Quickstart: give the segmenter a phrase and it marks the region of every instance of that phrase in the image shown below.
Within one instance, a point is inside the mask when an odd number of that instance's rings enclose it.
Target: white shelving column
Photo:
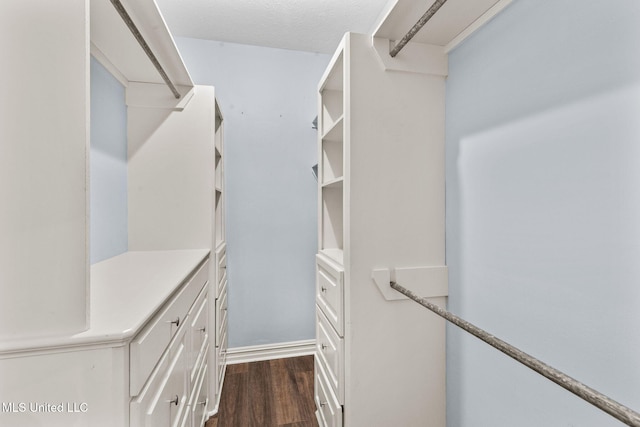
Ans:
[[[441,48],[430,51],[426,60],[433,65],[426,71],[410,69],[412,64],[385,64],[376,51],[369,36],[347,33],[319,85],[319,252],[317,256],[317,333],[315,395],[319,425],[357,427],[390,425],[413,426],[445,426],[445,326],[443,321],[404,299],[387,299],[377,286],[371,275],[376,270],[412,269],[423,271],[425,266],[444,269],[444,117],[446,56]],[[446,289],[430,296],[438,303],[445,304]],[[446,282],[446,274],[437,276]]]
[[[88,264],[86,252],[87,242],[87,167],[89,136],[89,31],[87,19],[89,9],[88,0],[61,4],[44,0],[25,2],[18,0],[5,0],[0,3],[0,51],[3,57],[0,77],[5,84],[0,103],[0,273],[0,341],[48,336],[61,336],[80,332],[88,328]]]
[[[129,249],[133,251],[188,249],[200,248],[210,250],[208,327],[209,350],[208,361],[209,412],[216,412],[226,364],[226,257],[224,236],[223,155],[222,115],[215,97],[215,88],[208,86],[196,86],[186,95],[184,102],[176,101],[163,85],[130,83],[127,94],[129,129],[128,191],[129,199]],[[157,103],[157,99],[165,99],[164,109]]]
[[[215,110],[214,154],[215,159],[214,188],[214,211],[215,223],[212,242],[215,253],[215,278],[212,282],[216,297],[214,311],[210,316],[215,316],[215,348],[211,356],[212,378],[210,395],[214,398],[213,412],[217,412],[222,390],[226,365],[226,358],[228,342],[227,291],[227,269],[225,232],[224,159],[224,120],[217,103]]]

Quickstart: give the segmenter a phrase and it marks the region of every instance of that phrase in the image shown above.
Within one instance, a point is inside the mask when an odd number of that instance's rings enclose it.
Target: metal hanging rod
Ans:
[[[389,53],[391,57],[395,57],[404,47],[420,30],[435,14],[440,8],[448,0],[436,0],[432,5],[427,11],[407,33],[395,46]]]
[[[125,9],[120,0],[110,0],[113,5],[127,26],[157,70],[177,100],[181,97],[174,84],[172,83],[167,74],[157,59],[155,55],[147,43],[128,13]]]
[[[499,339],[480,328],[466,321],[437,305],[430,302],[425,298],[421,298],[411,291],[393,281],[389,284],[394,289],[438,315],[512,358],[588,402],[625,424],[632,427],[640,427],[640,414],[608,397],[513,346]]]

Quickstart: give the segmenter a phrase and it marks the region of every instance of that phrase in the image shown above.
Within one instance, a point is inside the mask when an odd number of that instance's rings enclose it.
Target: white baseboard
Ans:
[[[314,354],[316,341],[314,339],[310,340],[305,340],[265,345],[263,345],[229,348],[227,351],[227,364],[233,364],[253,362],[274,359],[303,356]]]

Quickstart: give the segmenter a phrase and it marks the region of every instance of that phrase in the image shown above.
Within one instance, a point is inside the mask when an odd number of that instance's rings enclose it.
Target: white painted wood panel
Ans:
[[[86,349],[81,351],[69,352],[31,354],[27,356],[5,358],[0,356],[0,402],[16,404],[16,412],[0,412],[0,424],[4,426],[19,427],[31,427],[38,425],[57,427],[78,426],[94,426],[98,427],[127,426],[129,421],[128,399],[124,401],[123,396],[128,396],[128,379],[125,373],[128,368],[128,353],[124,347]],[[63,404],[63,413],[39,412],[32,412],[29,403],[38,403]],[[25,403],[25,412],[20,412],[19,403]],[[74,404],[85,411],[73,412]]]
[[[213,194],[212,189],[213,175],[214,97],[213,88],[197,86],[192,99],[183,111],[173,111],[165,109],[128,107],[129,133],[128,195],[129,199],[129,250],[150,250],[212,248],[211,238],[213,229],[212,218]]]
[[[87,197],[88,125],[89,94],[88,1],[69,2],[62,7],[56,2],[37,0],[26,2],[19,0],[0,1],[0,49],[3,65],[0,69],[0,78],[5,83],[0,101],[0,235],[0,341],[42,336],[79,333],[88,327]]]
[[[383,425],[422,426],[427,419],[430,426],[444,427],[445,423],[445,323],[410,301],[387,301],[372,279],[372,271],[386,268],[398,270],[400,278],[415,281],[415,277],[398,267],[426,269],[437,266],[439,295],[446,289],[444,248],[444,99],[446,60],[442,48],[435,47],[426,58],[415,61],[385,63],[373,47],[371,36],[347,34],[334,58],[335,67],[324,73],[334,86],[337,76],[343,74],[343,179],[339,190],[319,184],[320,200],[319,206],[320,236],[318,262],[318,346],[326,343],[328,352],[324,356],[320,347],[317,351],[321,370],[316,391],[319,418],[324,425],[332,425],[335,415],[330,405],[319,405],[336,389],[339,395],[344,386],[344,424],[348,427]],[[342,273],[343,322],[334,323],[336,300],[322,295],[335,288],[335,276],[321,262],[330,263],[329,254],[337,255]],[[321,80],[319,109],[326,104],[323,100],[328,84]],[[344,338],[342,351],[338,340],[332,340],[333,326]],[[319,156],[327,142],[319,136]],[[436,298],[435,303],[444,304],[446,298]]]

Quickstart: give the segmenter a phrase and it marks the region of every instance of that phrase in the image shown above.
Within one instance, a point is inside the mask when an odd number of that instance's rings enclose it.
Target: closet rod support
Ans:
[[[421,29],[435,14],[440,8],[448,0],[436,0],[432,5],[425,13],[417,22],[397,44],[390,50],[389,55],[394,58],[404,47]]]
[[[175,86],[171,81],[168,76],[144,38],[122,4],[120,0],[110,0],[113,5],[143,50],[157,70],[177,100],[178,100],[181,96]]]

